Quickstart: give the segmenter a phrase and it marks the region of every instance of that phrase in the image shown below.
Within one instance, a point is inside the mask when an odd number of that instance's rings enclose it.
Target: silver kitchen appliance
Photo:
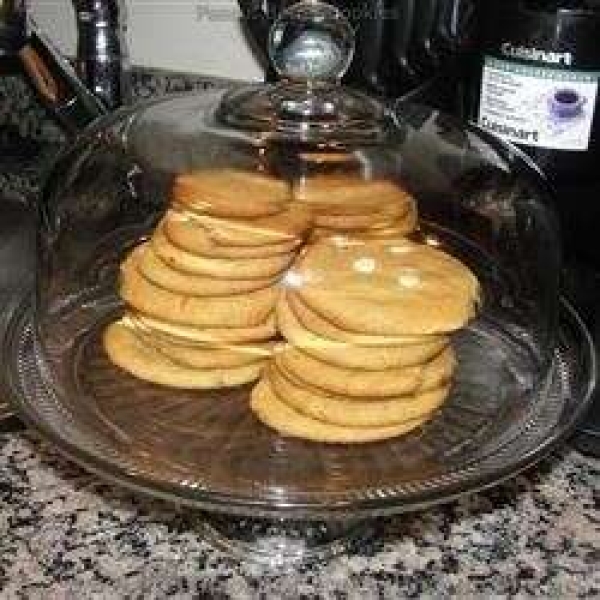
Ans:
[[[28,16],[24,0],[0,0],[0,59],[19,65],[37,92],[39,98],[63,127],[70,132],[78,131],[98,116],[119,106],[129,98],[129,83],[126,45],[124,37],[125,21],[123,4],[118,0],[73,0],[78,32],[77,52],[72,66],[54,47]]]

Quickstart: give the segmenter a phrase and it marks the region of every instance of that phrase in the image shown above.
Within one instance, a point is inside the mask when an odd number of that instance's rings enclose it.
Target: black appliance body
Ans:
[[[504,0],[492,3],[481,10],[480,43],[470,89],[468,115],[482,127],[518,145],[533,158],[555,187],[557,194],[557,207],[561,217],[567,252],[600,268],[600,244],[595,243],[594,232],[600,221],[600,203],[594,200],[600,188],[600,94],[598,89],[600,78],[600,0]]]
[[[597,176],[595,172],[600,154],[600,115],[597,90],[600,67],[600,0],[504,0],[492,3],[481,10],[478,80],[475,92],[478,96],[472,104],[475,119],[483,127],[521,146],[555,183],[570,180],[593,181]],[[523,101],[509,122],[506,113],[518,99]],[[488,101],[481,96],[498,90],[500,96]],[[578,130],[574,136],[568,137],[561,130],[570,127]],[[548,122],[539,122],[544,116]],[[529,109],[530,115],[523,115]]]
[[[471,119],[485,129],[517,145],[532,157],[552,184],[563,237],[563,249],[565,254],[564,293],[574,302],[600,347],[600,243],[598,239],[600,218],[600,0],[503,0],[481,4],[477,50],[471,57],[466,112]],[[596,454],[600,453],[600,389],[593,408],[581,426],[580,446]]]
[[[355,86],[379,97],[394,99],[401,97],[415,100],[454,112],[459,109],[456,83],[462,79],[457,74],[474,39],[475,30],[475,0],[328,0],[348,18],[355,31],[355,50],[352,62],[344,80],[345,85]],[[266,52],[269,29],[276,15],[283,9],[298,0],[238,0],[251,39],[264,59],[264,65],[270,65]],[[267,71],[267,79],[274,79],[272,72]]]

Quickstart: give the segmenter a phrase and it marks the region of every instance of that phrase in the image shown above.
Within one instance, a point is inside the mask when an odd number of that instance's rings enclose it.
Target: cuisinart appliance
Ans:
[[[600,342],[600,241],[597,236],[600,225],[600,105],[599,83],[600,67],[600,0],[504,0],[480,6],[480,39],[471,72],[470,96],[467,103],[471,119],[488,131],[519,146],[541,167],[553,186],[560,218],[567,265],[564,275],[565,292],[578,307],[596,338]],[[577,440],[588,449],[594,445],[597,453],[600,434],[600,392],[594,407],[581,427],[582,435]]]

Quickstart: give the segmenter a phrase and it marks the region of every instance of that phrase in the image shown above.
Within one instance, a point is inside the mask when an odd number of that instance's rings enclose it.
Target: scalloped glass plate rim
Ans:
[[[576,402],[576,408],[567,421],[556,424],[541,436],[535,437],[518,456],[501,467],[482,469],[478,464],[453,472],[447,485],[436,485],[420,491],[412,497],[394,495],[393,490],[363,498],[332,502],[325,504],[290,502],[236,496],[195,488],[162,483],[123,465],[117,465],[104,458],[73,444],[39,416],[29,399],[23,396],[14,354],[10,354],[12,362],[8,371],[12,394],[11,402],[24,421],[49,441],[68,459],[104,479],[137,493],[202,510],[239,516],[309,520],[370,518],[419,510],[497,485],[533,466],[553,450],[575,427],[591,400],[596,378],[596,359],[591,336],[575,310],[566,300],[561,299],[561,321],[567,320],[577,331],[583,343],[582,353],[588,366],[585,389]],[[29,302],[25,302],[13,321],[5,343],[4,352],[13,345],[16,337],[30,325],[31,313]],[[507,444],[528,435],[529,421],[521,433]],[[556,348],[556,362],[560,362],[560,350]],[[556,367],[554,376],[562,378]]]

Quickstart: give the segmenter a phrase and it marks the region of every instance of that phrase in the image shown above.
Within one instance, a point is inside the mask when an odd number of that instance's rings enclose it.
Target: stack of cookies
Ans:
[[[479,297],[478,281],[468,268],[459,261],[437,249],[403,239],[363,239],[336,236],[316,240],[300,255],[286,279],[288,284],[277,303],[277,325],[287,342],[274,356],[252,394],[251,407],[261,421],[283,434],[323,442],[355,443],[387,439],[415,428],[429,418],[447,396],[455,366],[455,359],[449,335],[467,324],[474,315]]]
[[[417,224],[416,206],[413,198],[403,189],[390,180],[382,179],[367,180],[354,175],[327,174],[300,178],[293,184],[293,197],[297,203],[310,209],[314,223],[313,237],[320,237],[337,234],[366,235],[370,237],[380,237],[403,236],[413,231]]]
[[[364,180],[349,174],[319,174],[290,183],[262,173],[213,168],[175,178],[169,208],[149,239],[132,250],[121,265],[120,294],[127,306],[124,316],[104,329],[104,347],[112,362],[141,379],[176,388],[207,389],[240,385],[260,379],[251,392],[251,409],[262,422],[283,434],[321,442],[354,443],[387,439],[411,430],[430,418],[448,395],[456,363],[450,336],[473,319],[479,299],[478,280],[464,264],[439,249],[404,238],[418,225],[414,199],[390,180]]]
[[[135,248],[121,265],[120,294],[128,308],[125,316],[105,329],[104,346],[111,360],[132,374],[155,383],[183,388],[215,388],[238,385],[257,379],[263,366],[272,354],[276,332],[275,311],[279,281],[294,259],[310,225],[310,215],[306,208],[290,204],[290,187],[286,182],[263,174],[221,169],[183,175],[177,178],[173,187],[170,208],[148,241]]]

